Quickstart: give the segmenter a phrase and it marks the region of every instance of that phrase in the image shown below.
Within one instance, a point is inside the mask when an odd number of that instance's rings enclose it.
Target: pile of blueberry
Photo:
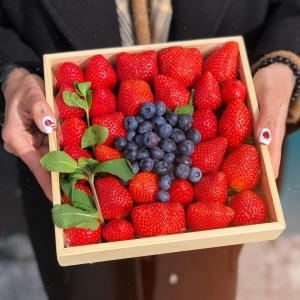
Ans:
[[[141,105],[138,116],[127,116],[124,121],[124,126],[127,132],[125,138],[120,136],[116,138],[114,144],[115,148],[123,152],[124,157],[128,159],[131,163],[135,173],[142,171],[151,171],[155,173],[159,176],[159,185],[161,189],[157,194],[157,200],[164,202],[169,201],[170,197],[168,191],[171,185],[172,180],[176,178],[186,179],[192,182],[197,182],[201,179],[202,175],[200,168],[192,167],[192,162],[189,156],[194,152],[194,147],[200,142],[201,138],[200,132],[192,127],[193,117],[188,114],[184,114],[178,115],[171,111],[167,110],[165,104],[160,101],[153,103],[147,102]]]

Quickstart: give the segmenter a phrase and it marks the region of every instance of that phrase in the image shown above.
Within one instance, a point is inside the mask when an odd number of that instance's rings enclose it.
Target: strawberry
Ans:
[[[125,219],[120,218],[122,219],[113,219],[108,222],[103,228],[102,233],[102,238],[107,242],[118,241],[125,240],[129,240],[134,238],[134,231],[133,227],[131,223]]]
[[[189,181],[184,179],[176,179],[172,181],[170,189],[168,190],[170,197],[170,202],[175,203],[180,203],[184,206],[185,206],[189,205],[192,201],[194,196],[194,192],[193,187]]]
[[[246,87],[243,82],[238,79],[233,79],[233,80],[226,82],[222,85],[221,92],[222,99],[225,104],[227,105],[230,101],[238,99],[239,100],[243,102],[245,102],[246,97],[247,93]]]
[[[104,162],[110,160],[116,159],[117,158],[121,158],[123,157],[122,152],[121,152],[114,148],[101,144],[95,146],[94,151],[95,158],[100,162]]]
[[[64,148],[68,145],[75,145],[80,146],[82,137],[84,133],[87,128],[87,124],[81,119],[77,117],[73,117],[63,121],[63,122],[60,127],[58,136],[59,138],[59,143],[62,148]]]
[[[115,90],[117,83],[117,78],[116,73],[113,67],[112,66],[104,56],[100,54],[97,54],[92,57],[86,68],[85,73],[85,81],[91,82],[91,89],[94,89],[96,87],[105,87],[111,90]]]
[[[64,101],[63,96],[63,92],[65,91],[76,92],[75,88],[74,88],[73,84],[67,83],[63,83],[58,93],[55,97],[55,103],[58,114],[58,118],[61,120],[66,120],[67,118],[74,117],[83,118],[85,115],[85,111],[83,108],[71,106],[67,105]]]
[[[232,152],[226,157],[222,163],[221,167],[221,171],[225,173],[228,184],[231,188],[238,190],[248,189],[252,189],[258,184],[260,177],[260,164],[259,155],[257,149],[252,145],[247,144],[243,144]]]
[[[112,176],[101,178],[95,180],[95,187],[102,215],[104,219],[109,220],[117,218],[123,218],[127,217],[130,213],[132,209],[133,205],[133,201],[131,196],[126,187],[122,185],[118,179]]]
[[[140,106],[145,102],[149,102],[153,103],[154,100],[150,85],[146,82],[142,80],[126,80],[121,82],[118,94],[118,110],[122,112],[126,116],[134,116],[138,114]]]
[[[227,201],[228,189],[226,177],[224,173],[219,171],[216,171],[211,173],[203,175],[199,182],[194,185],[194,193],[196,201],[205,202],[218,202],[223,204]]]
[[[252,121],[250,113],[246,106],[243,102],[239,100],[235,100],[230,102],[226,107],[219,121],[218,134],[219,135],[227,138],[228,142],[228,150],[231,151],[235,149],[250,137],[252,133]]]
[[[116,137],[121,136],[125,137],[126,135],[126,131],[123,126],[124,119],[125,117],[123,113],[121,112],[115,112],[109,114],[97,116],[96,117],[92,119],[92,125],[96,125],[95,124],[103,126],[108,128],[109,133],[107,138],[103,144],[109,146],[113,146],[114,141]]]
[[[223,83],[231,80],[237,77],[239,64],[239,47],[237,41],[231,41],[224,44],[217,49],[208,56],[204,62],[203,67],[203,72],[207,72],[207,71],[211,72],[216,79],[219,83]]]
[[[194,123],[193,121],[192,127],[198,130],[201,134],[201,141],[203,141],[207,140],[216,136],[218,128],[217,126],[218,121],[216,116],[214,112],[211,110],[203,109],[199,109],[201,110],[196,110],[193,115]]]
[[[200,109],[208,109],[214,111],[215,111],[219,110],[222,105],[221,90],[219,83],[216,80],[213,75],[209,72],[204,72],[202,76],[200,78],[196,83],[194,87],[194,98],[193,96],[194,105],[197,110]]]
[[[101,233],[102,225],[100,224],[98,228],[96,230],[92,230],[87,228],[79,228],[75,227],[64,229],[64,241],[65,247],[76,246],[80,246],[84,245],[95,244],[99,242],[101,237]]]
[[[59,90],[63,84],[69,84],[74,85],[72,84],[76,81],[80,83],[84,81],[84,74],[80,67],[74,63],[72,62],[65,62],[60,65],[55,73],[56,84],[56,88]]]
[[[164,102],[167,108],[174,110],[178,106],[188,105],[190,98],[190,93],[188,89],[179,81],[171,77],[163,75],[157,75],[154,79],[154,86],[155,100]]]
[[[73,158],[74,160],[78,161],[79,158],[92,158],[92,156],[87,150],[80,147],[81,146],[73,145],[71,144],[66,146],[63,151]]]
[[[246,225],[257,224],[261,223],[265,221],[267,217],[267,208],[266,204],[262,198],[250,190],[243,190],[234,196],[230,202],[229,207],[234,210],[235,213],[231,223],[234,226],[239,226]]]
[[[159,178],[155,173],[149,172],[144,172],[144,171],[136,174],[136,176],[130,181],[129,186],[129,191],[133,199],[136,204],[142,204],[154,202],[156,199],[156,195],[160,188],[159,185]]]
[[[92,192],[90,188],[87,186],[81,183],[76,183],[74,187],[74,189],[78,189],[83,191],[89,195],[92,196]],[[62,201],[64,204],[68,204],[72,206],[73,206],[72,202],[67,195],[63,193],[62,196]]]
[[[115,96],[113,92],[107,88],[103,87],[97,87],[92,90],[92,102],[91,106],[89,110],[89,115],[91,119],[95,117],[95,116],[107,114],[115,112],[117,107],[117,101]]]
[[[166,48],[160,51],[158,56],[159,62],[160,74],[171,77],[181,82],[184,86],[188,88],[192,87],[201,74],[202,68],[202,63],[203,57],[201,52],[196,48],[186,48],[179,46],[174,46],[172,47]]]
[[[213,229],[224,228],[228,226],[232,220],[234,216],[234,211],[229,207],[217,202],[198,202],[190,205],[187,209],[187,226],[193,230],[208,230]]]
[[[131,79],[139,80],[143,80],[150,84],[152,84],[154,76],[158,75],[158,67],[157,54],[153,49],[148,51],[144,51],[139,53],[130,53],[122,52],[117,55],[116,60],[116,64],[117,68],[116,69],[117,75],[119,82],[126,80],[133,80]]]
[[[185,214],[184,207],[179,203],[165,203],[153,202],[155,203],[145,204],[139,205],[134,207],[131,214],[132,221],[135,232],[139,237],[146,237],[162,235],[180,233],[184,231],[186,227]]]
[[[192,166],[200,168],[203,174],[209,173],[214,171],[218,171],[220,167],[224,157],[227,147],[228,143],[226,138],[222,137],[217,137],[201,142],[196,146],[194,151],[190,157],[192,161]]]

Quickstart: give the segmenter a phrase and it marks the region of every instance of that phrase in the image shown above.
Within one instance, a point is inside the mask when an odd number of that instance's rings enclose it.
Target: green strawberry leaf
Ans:
[[[46,170],[55,172],[70,173],[75,172],[78,167],[77,162],[66,153],[62,151],[51,151],[42,157],[40,161],[42,165]]]
[[[190,104],[186,104],[188,105],[181,106],[177,106],[174,112],[175,114],[179,115],[186,114],[193,115],[194,111],[194,106]]]
[[[135,177],[135,174],[130,163],[127,159],[123,158],[119,158],[111,160],[101,163],[98,167],[97,166],[93,172],[95,174],[99,172],[103,172],[108,173],[115,175],[124,180],[129,180]]]
[[[100,162],[94,159],[90,158],[79,158],[78,161],[78,166],[83,169],[87,170],[88,172],[93,173],[93,170],[100,165]]]
[[[94,212],[87,212],[81,209],[71,206],[67,204],[63,204],[61,205],[55,205],[52,209],[52,217],[54,224],[60,228],[72,228],[70,227],[87,228],[94,230],[99,227],[99,217],[98,213]]]
[[[87,110],[88,106],[87,102],[80,98],[78,96],[76,93],[69,91],[64,91],[63,94],[63,99],[66,104],[70,106],[82,108],[82,109]]]
[[[86,148],[91,147],[97,144],[101,144],[104,143],[108,136],[108,130],[106,127],[99,125],[95,125],[91,126],[87,129],[85,131],[81,141],[81,146],[82,148]]]

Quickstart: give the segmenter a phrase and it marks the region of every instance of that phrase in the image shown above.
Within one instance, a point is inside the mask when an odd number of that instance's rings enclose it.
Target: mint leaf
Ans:
[[[87,94],[90,92],[91,82],[86,82],[78,83],[80,82],[75,82],[74,84],[75,90],[76,88],[77,93],[85,98],[86,98]]]
[[[72,228],[70,227],[87,228],[94,230],[99,227],[99,217],[98,213],[89,212],[85,212],[84,210],[71,206],[67,204],[63,204],[61,205],[55,205],[52,209],[52,217],[54,224],[60,228]]]
[[[93,173],[93,170],[100,165],[100,162],[92,158],[79,158],[78,161],[78,165],[79,167],[87,170],[88,172]]]
[[[187,105],[181,106],[177,106],[174,112],[175,114],[179,115],[186,114],[193,115],[194,111],[194,106],[189,104]]]
[[[93,213],[97,213],[97,210],[95,209],[94,202],[94,198],[82,190],[78,189],[73,189],[71,193],[70,198],[74,206],[75,207],[79,208],[87,212]]]
[[[87,102],[84,100],[78,97],[79,96],[75,93],[70,91],[64,91],[63,94],[63,99],[66,104],[70,106],[82,108],[82,109],[87,110],[88,106]]]
[[[40,161],[42,165],[46,170],[56,172],[70,173],[74,172],[77,168],[77,162],[66,153],[62,151],[51,151],[42,157]]]
[[[81,147],[86,148],[91,147],[97,144],[103,144],[107,138],[108,136],[108,130],[106,127],[98,125],[95,125],[91,126],[85,131],[81,141]]]
[[[135,173],[133,171],[130,163],[127,159],[123,158],[119,158],[111,160],[102,163],[92,172],[95,174],[101,172],[109,173],[115,175],[124,180],[129,180],[135,177]]]

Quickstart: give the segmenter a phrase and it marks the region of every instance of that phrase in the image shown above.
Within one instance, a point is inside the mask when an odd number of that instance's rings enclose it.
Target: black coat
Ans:
[[[236,276],[236,266],[239,247],[226,247],[153,257],[144,259],[130,259],[75,267],[59,268],[55,256],[53,227],[50,211],[51,205],[26,167],[21,164],[20,169],[25,211],[28,221],[28,226],[46,289],[52,299],[125,299],[135,299],[136,284],[140,287],[141,274],[145,280],[144,293],[151,299],[151,294],[155,293],[157,299],[190,299],[233,299]],[[0,69],[7,64],[22,62],[40,65],[42,75],[42,55],[48,53],[76,50],[120,46],[120,36],[114,0],[25,0],[0,0]],[[276,50],[290,50],[300,54],[300,1],[278,0],[214,0],[173,0],[173,16],[169,39],[174,41],[236,35],[244,36],[250,59],[254,60],[266,53]],[[171,272],[179,274],[179,281],[177,285],[169,285],[168,279]]]

